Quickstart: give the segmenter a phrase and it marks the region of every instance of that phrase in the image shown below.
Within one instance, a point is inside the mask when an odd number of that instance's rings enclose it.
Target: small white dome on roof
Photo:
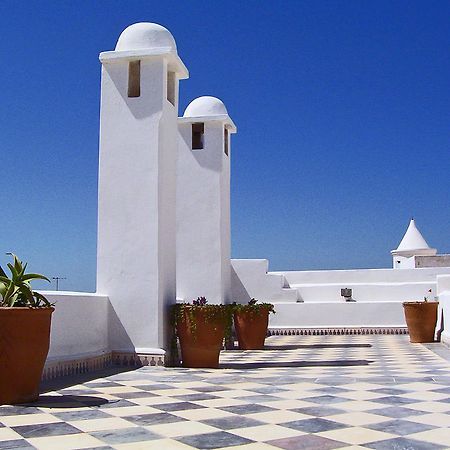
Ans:
[[[176,53],[177,51],[175,40],[170,32],[163,26],[153,23],[141,22],[129,26],[120,35],[115,48],[116,51],[124,51],[139,50],[163,48],[169,49],[169,51]]]
[[[228,115],[227,110],[223,102],[219,99],[215,97],[209,96],[203,96],[195,99],[188,105],[184,113],[183,117],[196,117],[207,116],[224,115]]]
[[[420,232],[416,227],[414,219],[411,219],[410,223],[406,232],[396,251],[411,251],[416,250],[431,249],[427,243]]]

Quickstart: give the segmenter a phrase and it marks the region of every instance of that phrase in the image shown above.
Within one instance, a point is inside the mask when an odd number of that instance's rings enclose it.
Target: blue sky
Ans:
[[[449,140],[450,106],[450,1],[314,1],[176,2],[166,1],[26,2],[0,1],[1,62],[0,149],[2,160],[2,218],[0,222],[0,254],[14,250],[34,270],[50,276],[62,276],[61,289],[95,291],[100,63],[98,52],[113,49],[120,32],[133,22],[148,21],[163,24],[174,34],[180,54],[192,77],[180,84],[180,113],[197,95],[215,95],[223,100],[239,129],[232,142],[232,256],[238,258],[269,258],[271,270],[390,267],[390,250],[396,247],[413,215],[428,244],[450,253],[450,163]],[[2,266],[8,258],[0,255]]]

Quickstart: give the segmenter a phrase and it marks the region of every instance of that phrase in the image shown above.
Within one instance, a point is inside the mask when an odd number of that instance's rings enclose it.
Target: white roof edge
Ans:
[[[211,121],[209,122],[214,122],[214,121],[223,123],[229,126],[229,131],[233,133],[237,133],[237,128],[232,120],[229,115],[225,114],[219,115],[204,116],[186,117],[178,117],[178,123],[187,123],[206,122]]]
[[[428,247],[428,248],[417,249],[405,250],[392,250],[391,253],[394,256],[435,256],[437,253],[437,249],[432,248]]]
[[[185,79],[189,78],[189,71],[179,56],[175,53],[174,53],[170,47],[163,47],[163,48],[123,51],[107,51],[99,53],[99,59],[102,64],[120,62],[124,60],[148,59],[153,57],[162,56],[167,57],[169,63],[169,67],[173,69],[178,75],[180,79]]]

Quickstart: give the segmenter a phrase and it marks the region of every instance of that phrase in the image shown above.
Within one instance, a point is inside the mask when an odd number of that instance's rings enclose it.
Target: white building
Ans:
[[[275,303],[277,314],[271,318],[270,328],[275,332],[308,333],[405,332],[402,301],[422,298],[430,290],[439,299],[447,319],[445,323],[450,323],[450,280],[449,255],[436,255],[436,250],[430,248],[412,221],[398,248],[392,252],[395,269],[268,272],[268,260],[230,260],[230,179],[231,135],[237,131],[224,104],[215,97],[200,97],[192,101],[182,117],[178,117],[178,81],[188,78],[188,71],[178,55],[175,40],[168,30],[157,24],[139,23],[126,28],[119,37],[115,50],[101,53],[102,73],[100,127],[97,294],[53,292],[46,293],[57,306],[53,319],[51,345],[46,373],[49,377],[102,366],[112,359],[128,364],[163,364],[168,348],[168,310],[175,301],[190,301],[199,296],[206,296],[211,303],[238,301],[245,302],[252,298]],[[352,289],[353,302],[346,302],[340,293],[343,288]],[[450,328],[442,333],[442,339],[450,343]]]
[[[437,255],[437,250],[429,247],[429,246],[416,226],[414,219],[411,219],[410,223],[406,232],[397,249],[391,251],[393,258],[393,267],[400,269],[414,268],[435,267],[450,267],[450,255]]]

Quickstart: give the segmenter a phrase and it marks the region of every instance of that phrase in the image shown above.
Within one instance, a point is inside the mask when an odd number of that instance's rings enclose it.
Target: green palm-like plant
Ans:
[[[13,257],[13,264],[7,263],[11,273],[10,279],[0,266],[0,307],[30,307],[34,308],[43,307],[49,307],[53,305],[41,294],[32,290],[30,282],[35,279],[41,279],[51,282],[48,278],[42,275],[33,273],[25,273],[27,265],[22,263],[13,253],[6,253]]]

